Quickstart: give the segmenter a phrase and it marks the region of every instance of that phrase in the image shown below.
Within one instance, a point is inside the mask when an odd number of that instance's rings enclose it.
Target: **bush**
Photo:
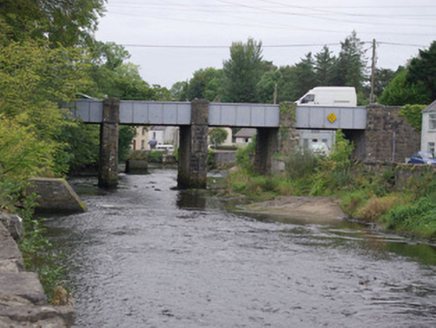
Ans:
[[[254,167],[254,159],[256,147],[256,136],[254,136],[252,140],[246,147],[240,148],[237,150],[236,155],[236,165],[250,171],[253,171]]]
[[[431,238],[436,238],[436,204],[433,199],[430,199],[426,197],[422,197],[415,202],[409,203],[392,208],[385,220],[386,226],[387,228],[408,233],[412,232],[412,233]]]

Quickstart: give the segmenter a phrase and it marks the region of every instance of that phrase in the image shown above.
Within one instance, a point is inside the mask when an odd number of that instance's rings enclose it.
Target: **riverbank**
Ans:
[[[60,327],[70,327],[74,324],[75,316],[75,312],[72,306],[52,306],[48,305],[47,298],[36,273],[24,271],[24,261],[17,244],[13,237],[0,220],[0,327]],[[14,225],[12,228],[15,232],[18,223],[16,219]],[[9,216],[5,214],[0,214],[2,218]]]
[[[278,196],[271,200],[253,203],[245,206],[245,210],[252,211],[259,213],[265,213],[277,215],[284,215],[293,217],[297,217],[301,219],[307,219],[313,221],[339,220],[346,219],[348,216],[344,213],[339,205],[339,201],[331,197],[296,196]]]

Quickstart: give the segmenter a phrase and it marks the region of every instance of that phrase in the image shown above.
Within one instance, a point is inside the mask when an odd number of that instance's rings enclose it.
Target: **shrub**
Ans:
[[[387,213],[394,205],[399,203],[400,199],[399,195],[395,194],[391,194],[383,197],[378,197],[374,196],[369,199],[364,206],[359,209],[357,213],[356,218],[358,218],[369,222],[373,222],[378,220],[383,215]]]
[[[252,140],[246,147],[240,148],[237,150],[236,155],[236,164],[240,167],[250,171],[253,171],[254,165],[254,158],[256,146],[256,136],[254,136]]]

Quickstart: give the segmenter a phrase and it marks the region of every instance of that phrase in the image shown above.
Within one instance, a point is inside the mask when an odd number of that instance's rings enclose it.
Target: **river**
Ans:
[[[148,175],[122,175],[118,190],[104,192],[97,188],[95,179],[83,178],[70,181],[88,207],[88,213],[53,218],[48,221],[50,239],[57,249],[67,253],[68,283],[74,292],[78,316],[76,321],[77,327],[324,327],[434,327],[436,323],[436,247],[413,243],[399,237],[377,233],[356,223],[341,221],[313,222],[282,217],[270,217],[227,210],[226,202],[206,194],[174,190],[177,172],[173,170],[155,169]]]

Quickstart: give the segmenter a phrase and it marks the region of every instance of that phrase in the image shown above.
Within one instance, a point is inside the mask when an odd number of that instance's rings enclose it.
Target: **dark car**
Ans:
[[[408,163],[413,164],[429,164],[436,165],[436,159],[433,154],[433,153],[426,151],[417,151],[419,152],[415,152],[409,160]]]

